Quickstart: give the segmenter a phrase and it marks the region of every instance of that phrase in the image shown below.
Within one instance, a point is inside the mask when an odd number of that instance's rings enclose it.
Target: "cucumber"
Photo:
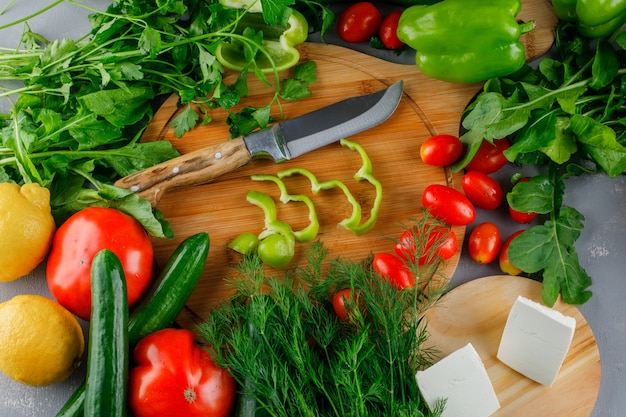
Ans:
[[[205,232],[201,232],[187,238],[180,243],[155,281],[130,314],[129,320],[128,341],[131,346],[135,344],[144,337],[163,328],[171,326],[175,319],[181,312],[187,300],[195,288],[204,269],[210,245],[209,235]],[[84,412],[85,390],[85,383],[83,383],[68,400],[61,410],[57,413],[57,417],[82,417]]]
[[[94,256],[91,268],[91,283],[92,305],[90,324],[86,386],[85,391],[85,415],[104,417],[126,417],[129,357],[128,334],[128,303],[125,274],[117,255],[105,248]]]
[[[142,298],[131,314],[129,320],[129,343],[133,345],[146,336],[160,329],[171,326],[184,307],[188,299],[195,288],[204,269],[210,245],[209,233],[202,232],[191,236],[181,242],[168,261],[156,282]]]

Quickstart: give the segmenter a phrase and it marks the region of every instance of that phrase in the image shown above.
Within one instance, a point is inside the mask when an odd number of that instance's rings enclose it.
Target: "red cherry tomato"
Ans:
[[[401,235],[398,241],[394,246],[394,250],[398,256],[406,261],[410,261],[414,263],[416,254],[419,254],[418,265],[424,265],[431,257],[434,250],[434,257],[444,260],[451,258],[457,252],[458,246],[458,241],[456,235],[451,228],[440,226],[436,226],[429,229],[429,235],[427,239],[421,239],[419,235],[420,231],[415,227],[405,230]],[[416,239],[425,247],[417,249]],[[437,247],[433,249],[433,245],[437,245]]]
[[[533,212],[522,212],[514,209],[508,206],[509,213],[511,218],[516,222],[520,224],[527,224],[532,222],[538,215],[537,213]],[[522,177],[518,182],[518,183],[522,182],[526,182],[530,180],[530,177]]]
[[[389,49],[398,49],[406,45],[398,38],[397,33],[398,24],[402,13],[401,11],[393,11],[385,17],[382,21],[379,32],[379,37],[384,46]]]
[[[428,209],[431,214],[451,225],[467,225],[473,222],[476,217],[476,211],[474,206],[464,194],[450,187],[438,184],[432,184],[427,186],[422,197],[422,204],[424,208]]]
[[[379,11],[373,3],[369,2],[360,2],[352,5],[342,12],[338,20],[338,24],[337,28],[338,34],[345,42],[355,43],[366,42],[373,36],[377,34],[382,21],[382,17]]]
[[[71,312],[84,320],[89,320],[91,311],[91,266],[94,255],[102,249],[109,249],[118,256],[123,267],[126,279],[129,306],[134,305],[146,289],[152,278],[153,248],[150,240],[142,225],[130,216],[112,208],[91,207],[81,210],[73,215],[60,226],[55,235],[47,264],[47,281],[51,294],[57,301]]]
[[[502,246],[499,256],[499,266],[502,272],[509,275],[520,275],[523,271],[511,263],[508,254],[508,249],[512,240],[519,235],[525,231],[523,230],[519,230],[510,235],[507,239]]]
[[[443,166],[450,165],[458,159],[459,159],[463,152],[463,145],[459,138],[453,135],[441,134],[430,137],[420,146],[420,156],[423,162],[429,165],[438,166]]]
[[[509,213],[511,218],[516,222],[520,224],[528,224],[532,222],[538,215],[537,213],[533,212],[521,212],[514,209],[509,206]]]
[[[338,317],[345,322],[350,322],[350,315],[358,306],[358,302],[359,302],[357,294],[353,294],[351,289],[347,288],[349,289],[344,289],[337,292],[333,295],[332,302],[333,308]]]
[[[475,227],[470,234],[468,241],[468,250],[471,258],[476,262],[482,264],[488,264],[495,260],[499,254],[501,246],[501,235],[496,225],[490,222],[484,222]]]
[[[493,210],[500,206],[504,197],[503,191],[500,185],[496,180],[481,172],[477,171],[467,171],[462,178],[462,187],[466,195],[475,206],[487,210]]]
[[[409,270],[401,259],[390,253],[379,253],[374,256],[373,263],[373,270],[379,275],[390,282],[399,289],[410,288],[414,286],[415,282],[415,275]]]
[[[504,166],[508,161],[504,155],[503,152],[510,147],[510,143],[506,137],[502,139],[494,140],[492,144],[486,141],[482,142],[477,152],[469,163],[464,167],[468,171],[479,171],[488,174],[495,172]]]

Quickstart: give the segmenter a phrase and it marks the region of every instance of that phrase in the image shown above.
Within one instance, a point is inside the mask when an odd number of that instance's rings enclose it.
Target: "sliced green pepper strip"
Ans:
[[[309,211],[309,225],[301,230],[293,232],[297,240],[301,242],[310,242],[316,237],[319,230],[319,223],[315,207],[311,199],[307,195],[301,194],[292,194],[288,193],[286,185],[278,176],[259,174],[261,175],[254,175],[250,178],[255,181],[272,181],[277,185],[280,191],[280,201],[285,204],[291,201],[302,202],[306,205]]]
[[[303,168],[291,168],[289,169],[278,172],[277,175],[280,179],[297,174],[308,178],[311,184],[311,189],[314,194],[318,194],[322,190],[326,190],[334,188],[338,188],[342,190],[346,198],[352,207],[352,214],[338,224],[350,230],[357,228],[361,218],[361,206],[345,184],[338,180],[331,180],[320,182],[313,173]]]
[[[362,166],[353,177],[358,181],[366,180],[375,187],[376,195],[370,213],[370,217],[363,223],[352,228],[352,230],[355,234],[360,235],[370,230],[376,222],[382,201],[383,193],[382,184],[373,176],[372,171],[373,167],[371,161],[364,148],[360,145],[354,142],[345,139],[341,139],[340,144],[350,150],[358,152],[362,160]]]
[[[277,212],[276,205],[273,199],[268,195],[264,193],[254,190],[250,190],[246,196],[246,200],[250,203],[262,209],[264,216],[264,223],[266,228],[269,225],[277,219]]]

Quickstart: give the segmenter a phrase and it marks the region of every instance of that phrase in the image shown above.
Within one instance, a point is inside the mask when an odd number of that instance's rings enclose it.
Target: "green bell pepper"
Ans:
[[[253,62],[264,73],[284,70],[295,66],[299,61],[300,55],[295,46],[304,42],[308,36],[308,23],[304,15],[296,10],[288,7],[286,12],[288,16],[285,23],[279,22],[274,25],[267,23],[260,8],[260,2],[256,2],[251,5],[246,1],[221,0],[222,4],[228,7],[241,8],[241,12],[236,22],[235,36],[231,40],[219,42],[215,54],[217,59],[224,67],[236,71],[242,71]],[[260,45],[248,38],[257,34],[262,34],[262,40]]]
[[[480,82],[498,76],[509,75],[521,68],[525,63],[525,49],[519,39],[522,34],[531,31],[534,27],[534,22],[518,23],[516,17],[521,9],[521,0],[445,0],[433,5],[420,5],[409,7],[403,12],[399,21],[397,32],[399,39],[416,51],[416,63],[424,74],[433,78],[451,82],[466,83]]]
[[[552,3],[555,13],[560,20],[576,23],[579,31],[583,36],[594,38],[600,38],[609,36],[622,27],[626,22],[626,0],[553,0]]]

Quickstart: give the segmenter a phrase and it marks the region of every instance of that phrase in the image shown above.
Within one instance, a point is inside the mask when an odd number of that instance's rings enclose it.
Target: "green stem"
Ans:
[[[35,17],[56,6],[64,2],[66,0],[56,0],[55,2],[29,15],[5,25],[0,26],[0,30],[2,30],[30,20]],[[4,12],[8,7],[8,6],[1,11]]]

